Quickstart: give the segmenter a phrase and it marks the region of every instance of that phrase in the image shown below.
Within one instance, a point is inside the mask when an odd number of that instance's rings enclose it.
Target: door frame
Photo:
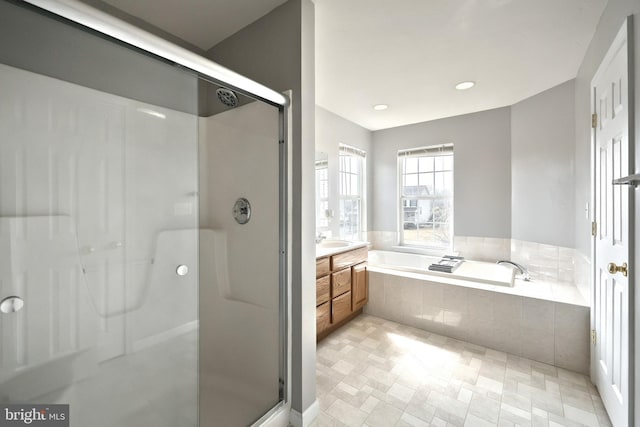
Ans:
[[[626,36],[627,61],[628,133],[628,149],[629,173],[635,172],[635,103],[634,58],[633,15],[629,15],[625,19],[608,48],[590,82],[590,106],[589,110],[592,114],[597,111],[596,105],[597,99],[595,95],[595,83],[603,71],[603,67],[611,60],[615,45],[619,42],[619,37]],[[634,264],[635,256],[634,240],[635,234],[635,199],[633,186],[624,186],[623,190],[629,191],[628,213],[629,217],[627,235],[629,246],[628,263],[630,267],[628,279],[629,316],[628,341],[629,352],[628,359],[628,394],[627,398],[629,410],[628,417],[630,427],[634,425],[635,387],[635,298],[634,286],[635,282]],[[597,147],[596,134],[597,128],[593,126],[591,130],[590,155],[590,199],[591,211],[589,216],[591,224],[595,222],[596,194],[596,151]],[[597,233],[592,233],[591,240],[590,303],[590,330],[595,331],[595,318],[594,314],[596,273],[596,245]],[[590,379],[595,385],[596,362],[593,343],[590,339]]]

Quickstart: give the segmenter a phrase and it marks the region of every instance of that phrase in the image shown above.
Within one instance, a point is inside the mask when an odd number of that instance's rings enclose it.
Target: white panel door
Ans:
[[[629,121],[628,114],[628,66],[627,25],[625,22],[592,81],[594,111],[597,115],[597,123],[594,129],[595,217],[597,228],[594,238],[594,285],[592,321],[596,334],[592,357],[592,374],[614,427],[628,426],[630,406],[629,399],[629,318],[630,312],[629,281],[627,276],[629,257],[629,186],[612,185],[612,180],[629,175],[628,134]]]

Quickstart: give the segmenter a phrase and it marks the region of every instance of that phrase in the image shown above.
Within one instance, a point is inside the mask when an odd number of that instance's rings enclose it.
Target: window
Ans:
[[[328,163],[325,153],[324,158],[317,159],[315,164],[316,200],[316,230],[321,231],[328,229],[329,225],[328,211],[329,207],[329,192],[328,169]]]
[[[398,157],[400,188],[400,228],[399,232],[401,245],[440,249],[450,248],[452,243],[453,229],[453,145],[449,144],[439,146],[400,151]]]
[[[361,240],[361,231],[364,227],[364,199],[363,195],[365,186],[364,183],[365,178],[364,174],[366,153],[356,148],[341,144],[339,145],[339,183],[340,187],[339,196],[339,209],[340,221],[339,234],[341,238],[349,240]]]

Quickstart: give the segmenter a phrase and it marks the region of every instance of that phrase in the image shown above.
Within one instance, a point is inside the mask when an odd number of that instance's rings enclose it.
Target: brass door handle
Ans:
[[[614,263],[609,263],[608,266],[608,271],[610,274],[614,274],[620,272],[622,273],[624,277],[628,277],[628,267],[627,263],[623,263],[623,264],[619,266]]]

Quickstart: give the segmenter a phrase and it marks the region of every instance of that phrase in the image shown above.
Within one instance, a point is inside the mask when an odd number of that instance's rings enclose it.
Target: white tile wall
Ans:
[[[590,280],[591,274],[591,260],[585,255],[575,250],[574,263],[574,275],[575,285],[586,302],[590,302],[591,300]]]
[[[374,249],[383,250],[392,250],[394,246],[398,245],[398,232],[380,231],[369,231],[367,234],[368,240],[372,245]]]
[[[580,306],[465,288],[370,272],[370,303],[365,309],[368,313],[433,332],[468,341],[576,371],[586,373],[589,365],[588,333],[589,325],[589,307]],[[533,281],[553,283],[554,292],[575,293],[577,289],[584,301],[590,302],[589,280],[591,264],[589,258],[574,249],[520,240],[463,236],[454,236],[454,250],[468,259],[491,262],[503,259],[520,263],[527,267]],[[367,234],[374,249],[393,250],[397,243],[397,232],[373,231]]]
[[[490,238],[480,237],[454,236],[454,250],[458,252],[466,258],[481,261],[494,262],[500,260],[506,260],[510,258],[510,239]]]
[[[369,303],[365,308],[366,313],[431,332],[447,336],[586,374],[589,369],[589,307],[561,303],[533,298],[438,283],[420,279],[404,277],[379,272],[369,271]]]
[[[590,300],[589,284],[590,264],[589,258],[575,249],[513,239],[465,236],[455,236],[453,250],[468,259],[479,261],[494,262],[501,260],[511,260],[527,267],[532,280],[563,284],[576,285],[586,302]],[[374,250],[393,250],[398,244],[398,233],[385,231],[369,231],[367,236]]]

